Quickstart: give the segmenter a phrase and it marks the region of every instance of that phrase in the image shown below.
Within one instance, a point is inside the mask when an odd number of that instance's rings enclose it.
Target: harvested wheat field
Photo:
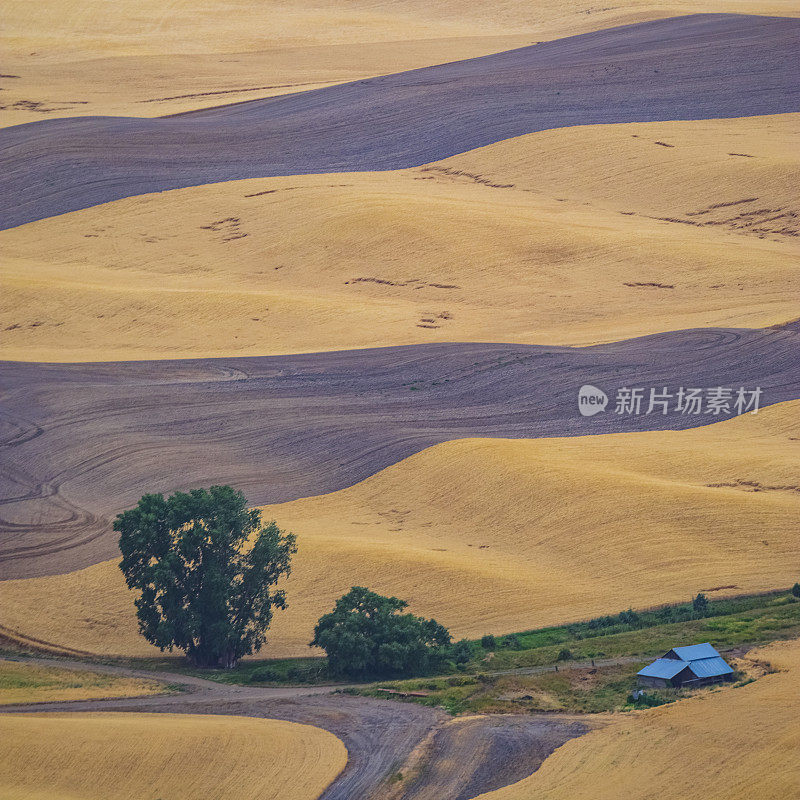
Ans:
[[[580,3],[544,0],[534,7],[519,0],[502,0],[490,8],[479,2],[445,2],[432,5],[416,0],[369,2],[362,0],[342,0],[311,3],[305,0],[283,2],[251,0],[217,0],[213,3],[183,0],[166,5],[158,0],[122,0],[111,7],[102,0],[45,0],[32,6],[24,0],[8,0],[4,5],[5,35],[14,56],[77,60],[96,57],[169,53],[240,53],[258,51],[283,45],[376,42],[500,34],[518,35],[522,31],[539,31],[548,38],[561,37],[624,23],[694,13],[754,13],[777,16],[799,16],[796,4],[788,0],[704,0],[700,2],[674,0],[658,3],[647,0],[629,0],[610,9],[592,8]]]
[[[253,177],[408,168],[526,133],[577,125],[683,119],[712,119],[796,112],[797,80],[793,58],[800,40],[800,19],[741,15],[693,15],[602,30],[496,54],[289,95],[226,105],[158,119],[111,117],[53,120],[32,127],[23,125],[0,129],[0,199],[0,227],[5,228],[127,197],[166,190]]]
[[[0,705],[62,701],[131,697],[161,693],[165,690],[162,684],[136,678],[115,676],[86,671],[45,666],[25,662],[0,659]]]
[[[488,9],[480,3],[423,4],[416,1],[385,3],[232,2],[117,2],[110,6],[101,0],[45,0],[36,3],[12,0],[4,2],[3,126],[62,117],[104,115],[148,117],[315,88],[324,85],[464,59],[611,26],[698,12],[724,12],[798,16],[796,5],[788,0],[706,0],[701,3],[634,0],[609,8],[552,2],[528,4],[513,0]]]
[[[656,709],[614,717],[608,726],[561,746],[533,775],[517,784],[480,796],[480,800],[641,800],[659,796],[664,789],[682,800],[705,800],[709,798],[732,800],[780,800],[800,796],[800,772],[797,755],[800,750],[800,694],[797,689],[800,678],[800,640],[766,646],[747,656],[768,661],[777,672],[760,677],[756,682],[731,689],[704,691],[700,696]]]
[[[55,797],[76,800],[138,800],[147,799],[190,800],[212,796],[217,800],[315,800],[346,765],[348,751],[337,737],[316,727],[283,721],[224,716],[118,713],[47,714],[0,715],[0,795],[11,800],[42,800]]]
[[[251,358],[68,364],[6,363],[2,365],[4,469],[0,476],[0,578],[23,578],[68,572],[120,555],[111,520],[147,492],[169,492],[190,487],[228,484],[241,488],[252,505],[274,504],[345,489],[427,447],[456,439],[483,437],[523,439],[691,428],[737,413],[732,403],[719,416],[682,412],[676,406],[678,387],[759,387],[761,408],[800,398],[800,326],[793,324],[765,329],[699,329],[679,331],[585,348],[459,343]],[[616,413],[616,400],[605,414],[586,418],[577,411],[577,388],[588,381],[606,389],[612,397],[622,387],[668,387],[674,398],[666,412]]]
[[[274,178],[225,183],[130,198],[0,232],[0,246],[5,254],[0,305],[0,345],[5,358],[44,361],[80,361],[269,354],[442,341],[506,341],[522,343],[581,344],[688,327],[769,325],[794,318],[800,286],[796,184],[800,179],[800,114],[739,119],[578,127],[527,135],[413,170]]]
[[[70,54],[39,57],[20,56],[19,60],[5,65],[18,74],[3,81],[2,127],[64,117],[107,116],[131,116],[149,118],[320,88],[330,85],[485,55],[531,44],[534,38],[528,34],[513,34],[380,42],[363,41],[346,44],[289,44],[273,47],[264,41],[262,48],[251,52],[220,53],[215,55],[168,51],[145,55],[123,54],[99,54],[91,59]]]
[[[794,522],[800,509],[796,467],[800,445],[800,403],[792,402],[700,429],[536,440],[468,439],[437,445],[407,459],[350,488],[332,494],[266,507],[263,516],[298,534],[299,549],[287,587],[290,609],[275,615],[264,657],[307,654],[314,622],[353,584],[409,599],[413,612],[434,616],[459,636],[503,633],[683,599],[724,586],[728,595],[790,585],[796,578],[798,546]],[[114,559],[65,575],[0,582],[1,623],[9,634],[91,653],[141,655],[155,652],[137,633],[132,600]]]
[[[462,644],[430,654],[468,674],[425,677],[422,705],[332,691],[326,681],[378,675],[355,651],[349,619],[344,627],[351,660],[340,673],[333,639],[323,659],[244,667],[211,680],[117,665],[92,673],[87,660],[159,656],[138,630],[134,600],[123,579],[114,517],[146,494],[226,485],[190,510],[195,522],[229,494],[298,537],[290,574],[278,582],[289,604],[275,613],[258,659],[308,657],[315,624],[353,585],[407,600],[410,611],[445,625],[455,641],[574,622],[619,612],[693,600],[692,624],[709,600],[787,588],[798,580],[800,495],[800,202],[800,111],[797,104],[800,9],[794,0],[629,0],[613,6],[553,0],[442,0],[5,0],[0,112],[0,646],[52,657],[0,661],[0,796],[14,800],[361,800],[559,800],[695,800],[781,800],[798,795],[800,641],[761,648],[749,663],[757,679],[642,712],[589,717],[532,715],[495,681],[514,640],[502,641],[490,676],[469,677],[492,639],[470,654]],[[261,548],[239,560],[242,574],[219,570],[226,535],[241,517],[225,510],[179,585],[202,590],[202,620],[168,620],[158,631],[199,636],[198,663],[231,664],[264,609],[251,576],[268,575]],[[633,684],[636,656],[608,654],[612,672],[590,689],[615,700],[577,708],[617,708]],[[176,497],[168,515],[144,511],[133,539],[169,525],[199,537]],[[389,675],[408,649],[412,678],[425,673],[413,644],[385,641]],[[163,539],[131,569],[161,559]],[[466,716],[473,707],[521,713]],[[686,386],[704,404],[682,406]],[[761,608],[759,637],[774,620]],[[644,401],[625,406],[631,386]]]

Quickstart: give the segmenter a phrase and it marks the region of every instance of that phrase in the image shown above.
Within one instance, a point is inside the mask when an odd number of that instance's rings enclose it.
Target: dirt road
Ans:
[[[182,674],[131,669],[122,666],[93,664],[76,661],[39,658],[25,660],[33,663],[148,678],[184,686],[184,693],[124,699],[46,703],[2,707],[0,713],[56,711],[119,711],[159,713],[218,714],[279,719],[320,726],[341,738],[348,750],[348,766],[322,796],[322,800],[380,799],[390,794],[393,800],[462,800],[521,779],[535,770],[549,753],[565,741],[588,731],[588,727],[576,718],[547,715],[492,715],[452,720],[444,711],[413,704],[333,693],[333,687],[287,687],[269,688],[233,686]]]

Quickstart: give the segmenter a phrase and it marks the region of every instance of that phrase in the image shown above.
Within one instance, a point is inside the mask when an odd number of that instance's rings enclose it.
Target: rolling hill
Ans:
[[[54,797],[87,800],[138,800],[143,797],[190,800],[211,793],[218,799],[315,800],[344,767],[348,753],[340,740],[326,731],[311,726],[274,720],[226,716],[119,713],[0,714],[0,758],[3,764],[0,795],[17,800],[42,800]]]
[[[158,119],[97,117],[47,120],[32,127],[22,125],[0,130],[0,193],[0,226],[6,228],[133,195],[253,177],[408,168],[530,132],[578,125],[735,117],[796,112],[797,78],[793,61],[800,37],[800,19],[740,15],[693,15],[601,30],[482,57],[284,96],[226,105]]]
[[[0,302],[0,345],[4,357],[22,360],[60,361],[256,355],[443,341],[504,341],[551,344],[583,344],[681,328],[709,326],[755,327],[783,322],[797,315],[793,297],[800,289],[797,239],[800,210],[793,187],[800,178],[800,114],[742,119],[575,127],[526,135],[415,169],[392,172],[301,176],[224,183],[126,199],[0,232],[0,245],[5,255]]]
[[[1,432],[5,451],[0,483],[0,578],[24,578],[72,571],[119,554],[111,519],[146,493],[220,484],[238,486],[252,505],[278,503],[344,489],[434,444],[472,437],[535,438],[686,429],[738,414],[735,393],[761,390],[760,407],[800,398],[800,326],[796,323],[764,329],[696,329],[672,332],[588,347],[452,343],[251,358],[75,364],[3,363],[0,378],[4,401]],[[578,388],[588,383],[606,389],[609,398],[608,412],[591,418],[578,413]],[[644,400],[636,414],[617,406],[623,387],[637,387]],[[699,387],[703,408],[678,409],[680,387]],[[732,401],[709,410],[709,387],[728,387]],[[673,395],[665,407],[648,414],[648,389]]]
[[[0,578],[0,644],[79,658],[159,656],[140,635],[110,521],[143,494],[230,482],[299,541],[283,611],[277,612],[260,658],[308,656],[314,623],[354,584],[406,599],[414,613],[437,618],[458,638],[518,631],[708,595],[711,599],[787,587],[798,580],[800,479],[800,248],[800,115],[797,104],[800,9],[794,0],[632,0],[610,7],[580,1],[362,0],[5,0],[0,88]],[[459,718],[444,725],[444,710],[303,688],[206,687],[206,693],[135,698],[164,689],[151,681],[0,660],[0,702],[57,701],[32,713],[0,713],[0,796],[23,800],[141,800],[369,797],[468,797],[539,771],[480,800],[644,800],[667,795],[687,800],[780,800],[800,794],[798,712],[799,641],[764,646],[741,660],[759,679],[655,709],[570,722],[526,714]],[[763,388],[758,415],[660,413],[579,415],[575,394],[587,382],[613,395],[625,386]]]
[[[509,632],[688,598],[699,591],[735,594],[786,586],[796,580],[797,546],[794,523],[800,503],[795,466],[800,442],[797,401],[711,426],[689,430],[531,440],[459,440],[429,448],[342,492],[266,507],[263,516],[298,534],[299,550],[288,585],[289,611],[277,614],[263,657],[306,654],[314,622],[353,584],[409,599],[413,612],[434,616],[460,637]],[[137,633],[131,598],[114,559],[65,575],[0,582],[0,622],[6,635],[32,638],[80,651],[138,656],[154,652]]]
[[[581,3],[539,2],[534,6],[514,0],[493,5],[491,13],[480,3],[363,2],[266,2],[225,0],[212,4],[186,0],[169,3],[125,0],[109,5],[101,0],[44,0],[35,4],[19,0],[4,3],[4,60],[2,126],[69,116],[154,116],[297,91],[463,59],[616,25],[700,12],[753,13],[797,17],[797,5],[787,0],[705,0],[701,3],[634,0],[608,8]]]

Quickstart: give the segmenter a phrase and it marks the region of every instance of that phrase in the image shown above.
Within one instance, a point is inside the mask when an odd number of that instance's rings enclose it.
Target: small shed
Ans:
[[[732,679],[733,670],[710,643],[673,648],[663,656],[638,672],[638,685],[656,688],[681,687],[696,687]]]

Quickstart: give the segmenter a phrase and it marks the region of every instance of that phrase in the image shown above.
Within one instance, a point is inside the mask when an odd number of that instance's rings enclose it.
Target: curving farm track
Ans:
[[[148,491],[167,491],[228,482],[243,489],[252,504],[274,503],[342,489],[428,446],[456,438],[477,437],[533,438],[696,427],[728,416],[670,414],[613,414],[613,398],[620,387],[762,387],[762,405],[800,398],[800,324],[762,330],[704,329],[673,332],[585,348],[482,344],[443,344],[258,358],[55,365],[5,362],[0,380],[3,402],[0,433],[0,579],[66,572],[116,555],[116,540],[109,519]],[[577,391],[585,383],[603,388],[612,399],[607,413],[586,419],[577,413]]]
[[[236,104],[157,119],[98,117],[71,118],[18,125],[0,131],[0,229],[133,195],[236,179],[294,174],[393,169],[419,165],[512,137],[541,130],[587,124],[736,117],[797,111],[800,107],[800,85],[794,59],[800,43],[800,19],[739,15],[699,14],[602,30],[492,55],[281,97]]]
[[[155,673],[123,667],[79,662],[59,662],[38,658],[34,663],[55,664],[121,675],[145,676],[184,686],[186,693],[116,700],[50,702],[1,707],[0,713],[121,711],[147,713],[216,714],[287,720],[323,728],[343,740],[348,752],[347,766],[322,795],[320,800],[382,800],[391,794],[392,800],[464,800],[527,777],[561,744],[588,731],[590,727],[576,718],[550,715],[489,715],[452,720],[444,711],[415,704],[330,693],[331,687],[256,688],[222,684],[200,678],[172,673]],[[407,778],[401,787],[394,784],[390,793],[386,780],[401,770]]]

